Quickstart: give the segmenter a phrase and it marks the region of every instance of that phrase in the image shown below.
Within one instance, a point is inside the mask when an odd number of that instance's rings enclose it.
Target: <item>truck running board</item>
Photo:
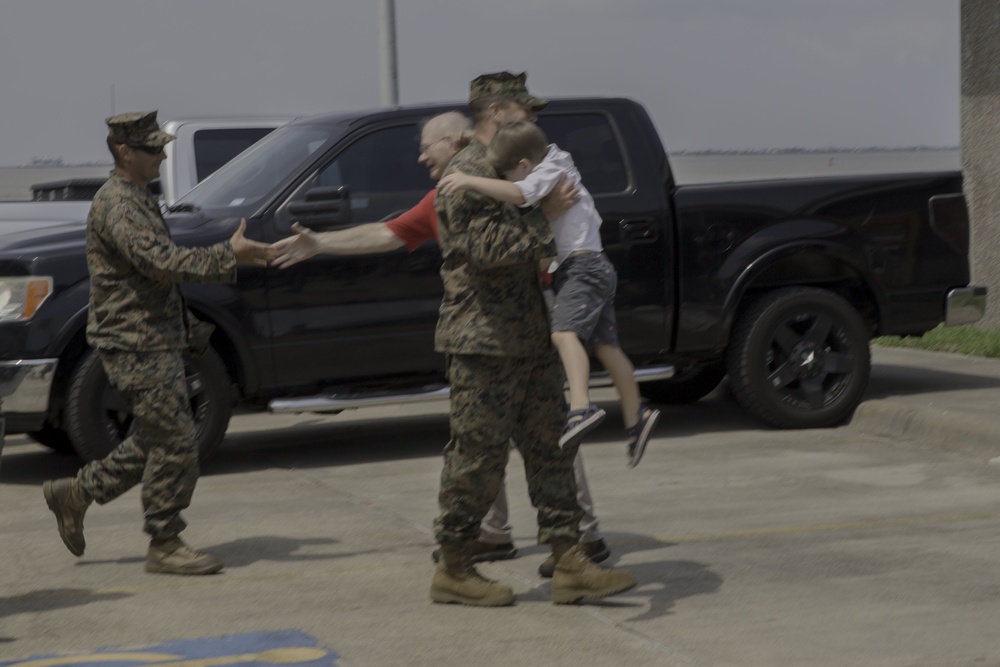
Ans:
[[[382,392],[327,394],[307,397],[272,400],[269,404],[269,410],[273,413],[334,413],[349,409],[388,405],[411,404],[448,399],[450,392],[448,385],[435,384],[422,387],[406,392]],[[635,377],[638,382],[643,382],[670,379],[675,373],[675,368],[670,365],[636,369]],[[595,388],[613,386],[609,373],[603,371],[591,374],[590,386]]]

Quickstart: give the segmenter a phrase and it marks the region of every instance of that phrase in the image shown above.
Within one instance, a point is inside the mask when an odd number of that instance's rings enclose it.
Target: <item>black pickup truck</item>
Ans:
[[[677,186],[655,128],[641,105],[626,99],[555,99],[537,121],[550,139],[572,154],[604,220],[601,238],[619,273],[617,306],[622,346],[635,364],[644,396],[656,402],[694,402],[715,388],[727,373],[738,402],[764,422],[782,428],[824,427],[845,422],[861,399],[870,373],[869,339],[877,335],[919,335],[941,323],[972,323],[985,309],[986,289],[969,285],[969,226],[958,172],[820,178]],[[190,309],[217,326],[209,353],[188,363],[190,391],[203,456],[219,445],[234,409],[282,412],[334,412],[358,406],[439,398],[447,394],[443,358],[432,349],[441,289],[438,248],[431,241],[417,250],[345,257],[320,256],[286,270],[241,267],[237,285],[191,285],[183,287]],[[203,246],[229,238],[241,216],[249,220],[248,236],[267,243],[288,236],[293,220],[322,231],[387,218],[412,206],[434,185],[417,161],[419,121],[460,105],[439,105],[303,118],[275,131],[184,196],[166,217],[177,243]],[[108,383],[84,336],[88,291],[82,223],[0,230],[0,396],[4,401],[8,432],[27,432],[40,443],[90,459],[103,455],[127,434],[132,419]],[[594,384],[608,382],[597,372]]]

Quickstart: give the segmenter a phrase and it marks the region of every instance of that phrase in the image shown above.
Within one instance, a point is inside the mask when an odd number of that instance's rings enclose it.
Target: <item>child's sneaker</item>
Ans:
[[[606,412],[594,404],[590,404],[586,409],[572,410],[567,413],[567,421],[559,441],[559,447],[563,448],[569,445],[575,444],[586,434],[598,426],[606,418]]]
[[[660,416],[659,410],[649,408],[644,403],[639,410],[637,423],[633,426],[626,429],[626,435],[629,439],[627,445],[628,467],[633,468],[638,464],[642,457],[652,431],[655,427]]]

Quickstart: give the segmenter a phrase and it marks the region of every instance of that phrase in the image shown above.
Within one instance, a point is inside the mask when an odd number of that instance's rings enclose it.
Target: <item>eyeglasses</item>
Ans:
[[[426,153],[431,147],[449,137],[444,136],[428,144],[420,144],[419,149],[421,153]]]
[[[134,145],[130,145],[130,148],[142,151],[152,156],[158,155],[164,152],[163,146],[158,146]]]

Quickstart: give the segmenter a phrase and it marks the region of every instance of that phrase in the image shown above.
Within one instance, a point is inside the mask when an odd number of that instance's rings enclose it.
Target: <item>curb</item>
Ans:
[[[937,447],[948,451],[972,453],[990,458],[1000,455],[1000,434],[995,423],[964,413],[928,407],[917,408],[891,400],[876,399],[863,402],[856,410],[848,428],[868,434],[906,440]]]

